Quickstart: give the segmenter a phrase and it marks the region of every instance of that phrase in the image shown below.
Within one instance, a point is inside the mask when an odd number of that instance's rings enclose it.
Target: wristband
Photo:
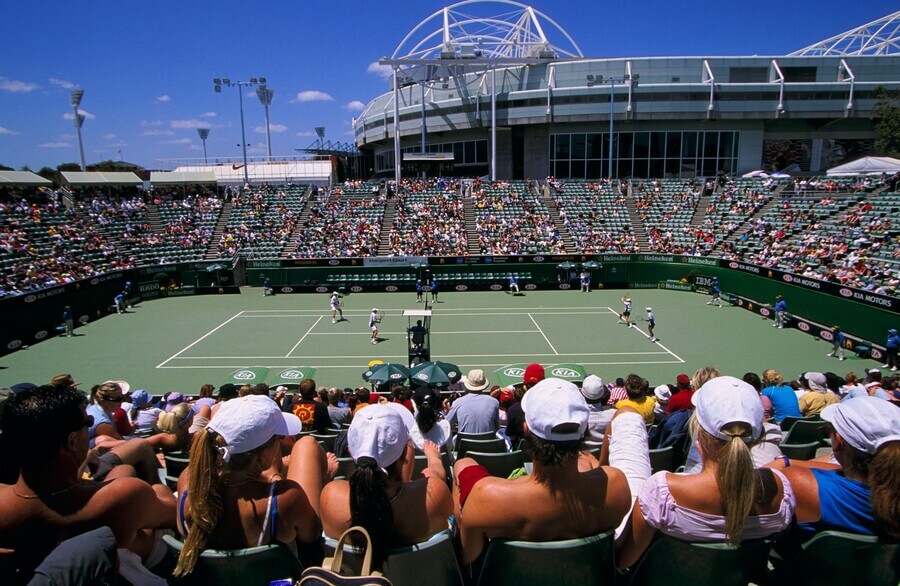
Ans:
[[[785,455],[782,455],[781,458],[784,462],[784,467],[787,468],[791,467],[791,463],[789,457]]]

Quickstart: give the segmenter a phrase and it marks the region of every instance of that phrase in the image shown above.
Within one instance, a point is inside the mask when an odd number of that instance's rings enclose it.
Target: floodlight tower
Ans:
[[[210,132],[210,128],[198,128],[197,131],[200,138],[203,144],[204,158],[204,164],[208,165],[206,142]]]
[[[245,128],[243,105],[243,93],[242,88],[247,87],[260,86],[265,89],[266,78],[261,77],[259,78],[253,77],[248,81],[237,81],[226,78],[214,78],[213,80],[215,93],[221,93],[222,86],[231,87],[235,87],[238,89],[240,113],[242,138],[241,144],[243,157],[243,165],[244,185],[249,184],[249,179],[247,165],[247,160]]]
[[[265,86],[266,78],[260,78],[261,85],[256,89],[256,94],[261,103],[264,107],[265,111],[267,147],[267,158],[270,163],[272,156],[271,147],[270,129],[269,108],[273,100],[274,91]]]
[[[74,111],[74,123],[77,133],[77,137],[80,159],[80,167],[82,172],[86,171],[86,167],[82,139],[81,128],[84,122],[85,117],[79,111],[79,107],[83,97],[84,91],[83,89],[76,89],[71,91],[70,96],[70,102]]]

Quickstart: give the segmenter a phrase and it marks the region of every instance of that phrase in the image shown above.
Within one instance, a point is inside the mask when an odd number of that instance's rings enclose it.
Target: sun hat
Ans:
[[[77,387],[80,383],[75,382],[73,376],[70,374],[60,374],[51,378],[50,383],[53,386],[72,387]]]
[[[671,397],[671,390],[667,384],[663,384],[658,386],[654,390],[654,394],[657,400],[663,402],[668,402]]]
[[[538,363],[531,363],[526,368],[523,375],[523,382],[527,384],[531,384],[539,382],[545,378],[545,372],[543,367]]]
[[[595,375],[588,375],[584,380],[581,387],[581,394],[589,401],[598,401],[607,391],[601,378]]]
[[[855,449],[874,455],[880,446],[891,441],[900,441],[900,409],[880,397],[862,396],[848,399],[842,402],[827,406],[820,414],[821,418],[830,423],[846,442]]]
[[[130,384],[123,380],[107,380],[102,384],[115,384],[119,386],[123,395],[129,393],[130,389]]]
[[[267,397],[259,395],[249,395],[222,403],[207,428],[219,434],[226,441],[226,446],[220,449],[224,461],[228,462],[232,455],[249,452],[265,444],[274,436],[293,436],[301,433],[302,425],[297,415],[282,412],[276,403]]]
[[[467,390],[477,392],[482,391],[488,387],[490,383],[481,369],[471,369],[464,378],[463,381],[464,386]]]
[[[138,409],[150,404],[152,400],[152,398],[146,390],[142,389],[139,389],[133,393],[131,398],[132,400],[132,406],[134,409]]]
[[[805,378],[809,389],[820,393],[824,393],[828,390],[827,385],[827,378],[823,373],[815,372],[807,372],[802,375],[802,378]]]
[[[167,412],[172,410],[175,406],[186,401],[186,399],[182,393],[174,392],[167,395],[165,409]]]
[[[408,429],[401,415],[389,404],[377,404],[365,408],[354,415],[349,429],[347,438],[349,451],[354,461],[358,462],[361,458],[368,457],[373,459],[379,468],[385,468],[399,460],[405,449],[408,441]]]
[[[722,432],[722,428],[729,423],[740,422],[748,424],[751,429],[750,437],[741,437],[746,442],[756,440],[761,435],[763,428],[763,409],[757,392],[751,385],[734,377],[728,376],[720,376],[710,380],[692,395],[692,403],[696,408],[696,416],[702,428],[711,435],[722,440],[729,441],[732,437]]]
[[[539,382],[524,395],[522,402],[526,423],[531,434],[548,441],[574,441],[582,438],[587,427],[589,412],[585,399],[573,383],[555,378],[548,378]],[[564,430],[558,429],[565,424],[576,424],[571,430],[570,425]]]

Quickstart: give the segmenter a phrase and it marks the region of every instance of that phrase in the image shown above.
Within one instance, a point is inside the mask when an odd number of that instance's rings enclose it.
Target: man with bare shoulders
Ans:
[[[88,451],[88,431],[93,423],[85,410],[85,395],[74,388],[41,387],[18,395],[6,405],[3,416],[3,436],[16,447],[15,453],[4,456],[17,458],[20,472],[14,485],[0,485],[0,550],[0,583],[7,574],[26,579],[43,558],[61,541],[102,526],[111,527],[119,547],[129,549],[139,555],[148,567],[158,562],[157,555],[165,553],[165,548],[154,540],[154,529],[175,527],[175,500],[171,492],[159,484],[152,487],[140,479],[124,476],[135,471],[128,466],[119,466],[102,482],[82,479],[81,473]]]
[[[532,447],[533,471],[531,475],[510,479],[492,477],[471,458],[459,459],[455,466],[454,498],[461,539],[461,562],[467,566],[479,557],[491,538],[503,538],[533,541],[548,541],[590,536],[615,528],[628,511],[631,500],[628,484],[622,472],[612,467],[578,466],[589,414],[584,398],[573,383],[550,377],[538,383],[523,397],[522,404],[525,414],[525,437]]]

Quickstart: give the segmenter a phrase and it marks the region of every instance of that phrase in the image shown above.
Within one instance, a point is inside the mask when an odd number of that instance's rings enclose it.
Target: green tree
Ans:
[[[900,153],[900,92],[887,90],[883,87],[878,87],[875,92],[877,101],[873,118],[877,137],[875,141],[875,149],[880,153],[893,156]]]
[[[0,171],[10,171],[15,170],[11,167],[10,167],[0,164]]]

